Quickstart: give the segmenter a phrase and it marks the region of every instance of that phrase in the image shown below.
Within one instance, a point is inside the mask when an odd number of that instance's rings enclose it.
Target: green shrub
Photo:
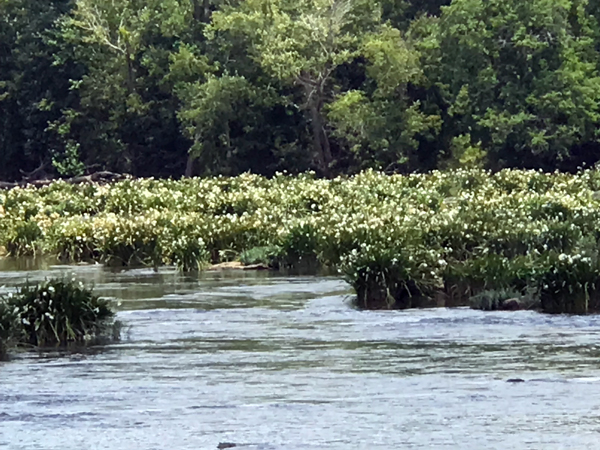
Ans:
[[[500,292],[510,290],[523,291],[528,287],[536,284],[536,269],[539,264],[534,256],[519,256],[511,258],[495,254],[473,256],[465,261],[452,261],[442,273],[446,293],[456,297],[453,303],[466,304],[465,300],[476,296],[484,290]]]

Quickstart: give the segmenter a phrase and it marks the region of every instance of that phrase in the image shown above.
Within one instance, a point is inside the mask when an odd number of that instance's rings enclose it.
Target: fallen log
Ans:
[[[64,179],[51,179],[29,180],[25,180],[18,182],[10,182],[0,181],[0,190],[8,190],[18,187],[22,188],[29,187],[33,187],[40,188],[51,184],[56,181],[61,180],[66,183],[71,184],[96,183],[107,183],[134,178],[128,174],[121,174],[105,171],[101,171],[88,175],[75,177]]]

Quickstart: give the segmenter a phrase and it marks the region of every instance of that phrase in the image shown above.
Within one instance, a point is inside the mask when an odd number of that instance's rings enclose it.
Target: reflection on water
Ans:
[[[0,365],[0,449],[214,449],[220,441],[238,442],[248,449],[540,449],[595,448],[600,424],[600,317],[545,316],[530,312],[487,313],[465,309],[443,309],[396,312],[360,312],[349,307],[349,286],[335,278],[240,272],[208,273],[186,278],[171,270],[108,271],[98,266],[61,266],[40,262],[15,268],[1,263],[0,282],[4,290],[24,281],[72,273],[93,283],[100,294],[121,301],[118,317],[129,325],[125,338],[118,344],[72,352],[28,353]],[[507,378],[524,378],[526,383],[506,383]]]

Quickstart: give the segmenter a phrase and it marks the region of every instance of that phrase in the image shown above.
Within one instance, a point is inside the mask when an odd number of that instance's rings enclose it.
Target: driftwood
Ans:
[[[22,170],[20,170],[22,177],[23,181],[28,181],[26,182],[33,181],[39,179],[46,178],[47,176],[46,169],[48,165],[47,161],[41,161],[39,167],[31,172],[25,172]]]
[[[73,177],[61,180],[69,184],[96,183],[108,183],[121,180],[134,178],[130,175],[126,174],[118,174],[106,171],[101,171],[89,175]],[[12,189],[18,187],[46,187],[58,179],[41,179],[30,181],[26,180],[19,182],[8,182],[0,181],[0,189],[5,189],[3,190]]]
[[[231,261],[212,265],[212,266],[205,270],[210,271],[237,270],[252,271],[271,270],[268,266],[264,264],[257,264],[245,265],[238,261]]]

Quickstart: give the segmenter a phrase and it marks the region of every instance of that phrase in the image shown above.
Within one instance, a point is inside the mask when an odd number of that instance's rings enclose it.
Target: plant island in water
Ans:
[[[496,173],[463,169],[453,171],[391,176],[369,170],[350,178],[318,179],[310,173],[293,177],[280,174],[270,179],[255,175],[174,180],[132,179],[109,184],[84,183],[75,186],[59,180],[43,188],[25,187],[1,192],[0,241],[10,256],[53,255],[70,262],[91,261],[120,266],[151,265],[175,265],[185,271],[201,270],[212,264],[238,259],[247,264],[261,263],[276,269],[290,267],[329,267],[338,270],[356,291],[358,307],[394,309],[436,305],[455,306],[471,304],[484,309],[511,309],[534,308],[549,312],[583,313],[600,309],[600,258],[598,250],[600,235],[600,171],[586,170],[575,175],[521,170],[504,170]]]

